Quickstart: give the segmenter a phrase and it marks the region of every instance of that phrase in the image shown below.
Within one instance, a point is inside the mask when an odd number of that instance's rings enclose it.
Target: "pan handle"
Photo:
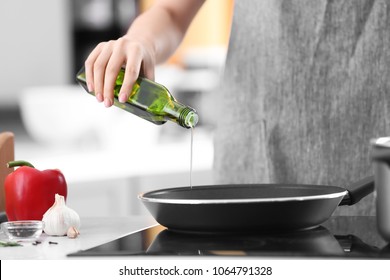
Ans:
[[[365,178],[351,184],[350,186],[346,187],[347,193],[342,200],[339,205],[353,205],[360,201],[360,200],[368,195],[374,191],[374,176],[370,176]]]
[[[372,149],[371,157],[372,161],[376,161],[385,162],[388,164],[390,164],[390,153],[389,148],[374,147],[373,151]]]

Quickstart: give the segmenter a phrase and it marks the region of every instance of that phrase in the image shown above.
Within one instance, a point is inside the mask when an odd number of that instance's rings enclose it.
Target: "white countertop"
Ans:
[[[48,236],[44,232],[38,240],[42,243],[33,246],[33,242],[21,242],[23,246],[13,247],[0,247],[0,260],[57,260],[66,259],[68,254],[76,252],[80,250],[85,250],[108,242],[128,234],[157,224],[151,216],[130,216],[128,217],[115,217],[93,218],[81,218],[82,224],[80,230],[80,234],[76,239],[71,239],[65,236],[60,237]],[[5,236],[1,232],[1,241],[7,241]],[[50,241],[59,243],[57,244],[49,244]]]
[[[79,238],[71,239],[64,237],[51,237],[43,234],[39,240],[43,243],[32,246],[32,242],[26,243],[21,247],[0,247],[0,258],[2,262],[2,279],[20,279],[39,274],[39,279],[45,280],[54,278],[63,279],[75,278],[118,279],[119,270],[127,267],[132,270],[145,269],[153,270],[160,269],[174,271],[178,268],[181,272],[185,269],[201,269],[202,274],[192,276],[198,279],[219,279],[228,275],[222,275],[226,268],[248,267],[255,270],[259,266],[272,269],[272,279],[312,279],[314,274],[321,270],[322,279],[334,278],[337,274],[337,278],[351,278],[352,273],[354,279],[368,279],[374,270],[377,275],[386,275],[388,269],[387,260],[368,262],[364,260],[366,274],[356,269],[356,260],[329,260],[319,259],[315,260],[266,257],[252,257],[248,258],[219,256],[208,257],[188,256],[169,256],[145,257],[139,256],[135,258],[117,257],[103,258],[83,257],[81,261],[66,261],[70,260],[78,260],[82,258],[67,257],[67,254],[91,248],[108,242],[133,232],[156,225],[156,223],[151,216],[131,216],[127,217],[91,218],[83,218]],[[125,275],[119,277],[134,278],[162,279],[162,276],[135,276]],[[177,279],[190,279],[182,273],[171,277]],[[237,279],[247,279],[249,275],[230,275]],[[38,260],[59,260],[57,261],[43,262]],[[49,244],[50,240],[59,244]],[[333,269],[322,269],[329,266]],[[214,274],[216,269],[219,274]]]

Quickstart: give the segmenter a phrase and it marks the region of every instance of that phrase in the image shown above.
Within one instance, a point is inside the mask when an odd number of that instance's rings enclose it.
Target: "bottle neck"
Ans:
[[[192,108],[184,105],[179,102],[175,101],[171,101],[164,107],[164,111],[167,113],[167,117],[172,121],[185,128],[190,128],[195,127],[198,122],[198,115],[195,109]]]

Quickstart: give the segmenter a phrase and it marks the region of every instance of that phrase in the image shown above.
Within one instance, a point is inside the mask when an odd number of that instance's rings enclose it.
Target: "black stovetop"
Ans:
[[[247,256],[315,258],[354,258],[377,259],[390,259],[390,245],[381,238],[377,232],[376,225],[376,217],[368,216],[334,216],[322,225],[313,229],[293,232],[256,233],[234,234],[195,234],[174,232],[160,226],[156,226],[133,233],[96,247],[68,255],[71,256],[109,256],[168,255],[186,255],[190,256],[199,255]]]

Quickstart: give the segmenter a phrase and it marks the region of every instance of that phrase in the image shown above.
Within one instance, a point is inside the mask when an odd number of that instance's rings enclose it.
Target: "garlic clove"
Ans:
[[[70,238],[77,238],[77,237],[80,233],[77,229],[77,228],[72,226],[72,227],[69,228],[67,232],[67,236]]]
[[[45,224],[44,230],[46,234],[51,235],[58,236],[62,236],[66,235],[69,228],[74,226],[76,229],[80,228],[80,218],[76,211],[66,206],[64,196],[56,194],[55,197],[55,201],[52,207],[47,210],[42,219]]]

